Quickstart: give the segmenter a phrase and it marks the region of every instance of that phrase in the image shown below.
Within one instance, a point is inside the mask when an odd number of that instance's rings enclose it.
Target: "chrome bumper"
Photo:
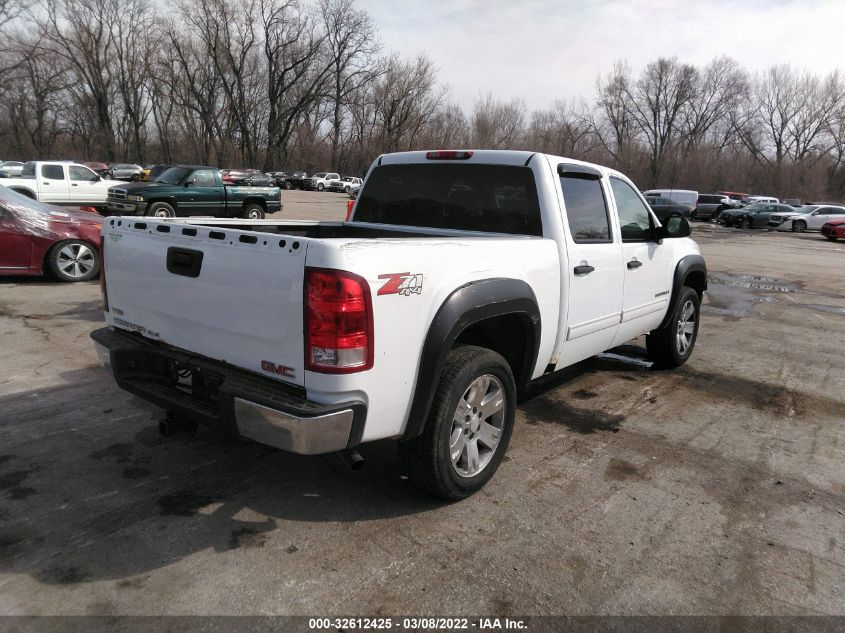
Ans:
[[[257,442],[284,450],[300,454],[311,455],[340,451],[347,447],[355,414],[352,409],[345,409],[313,417],[300,417],[235,397],[234,402],[235,419],[239,435]]]

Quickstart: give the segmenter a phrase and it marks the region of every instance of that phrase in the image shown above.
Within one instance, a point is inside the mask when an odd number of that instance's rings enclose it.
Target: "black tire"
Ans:
[[[833,242],[836,242],[838,238],[835,236],[831,235],[828,235],[824,237]]]
[[[797,220],[792,222],[792,232],[805,232],[807,229],[807,223],[802,220]]]
[[[99,254],[97,249],[94,245],[82,240],[67,240],[54,245],[48,253],[47,262],[51,273],[59,280],[65,282],[79,282],[88,281],[96,277],[99,273]]]
[[[690,213],[690,221],[696,221],[697,219],[697,215],[696,210],[692,210]]]
[[[140,180],[141,179],[139,174],[133,174],[131,178],[131,181],[134,182],[139,182]]]
[[[742,218],[742,219],[740,223],[740,228],[745,229],[750,229],[751,227],[751,220],[748,218]]]
[[[451,500],[466,498],[483,487],[494,475],[507,449],[514,423],[516,406],[516,387],[510,367],[502,356],[491,350],[473,346],[464,346],[452,350],[447,356],[434,399],[423,433],[417,438],[400,442],[399,449],[410,478],[415,484],[433,494]],[[495,448],[487,452],[479,471],[472,476],[460,475],[450,456],[450,443],[456,430],[460,439],[461,430],[453,428],[458,405],[467,398],[475,381],[491,375],[500,383],[494,387],[504,394],[498,438]],[[494,415],[482,419],[474,408],[467,417],[473,416],[473,421],[494,420]],[[465,431],[469,440],[473,439],[480,429]]]
[[[657,369],[667,369],[679,367],[689,359],[694,348],[699,328],[700,318],[700,300],[696,291],[691,287],[683,286],[679,293],[673,309],[672,315],[665,328],[654,330],[646,336],[646,345],[649,358]],[[689,303],[693,309],[694,326],[691,336],[683,350],[679,341],[682,319],[685,324],[684,313]]]
[[[241,218],[246,219],[265,219],[265,212],[263,208],[259,204],[255,203],[248,203],[244,205],[241,214]]]
[[[150,217],[167,218],[175,217],[175,210],[171,205],[165,202],[155,202],[150,205],[144,214]]]
[[[323,184],[322,183],[318,183],[316,187],[318,192],[319,190],[321,193],[324,189],[325,188]]]

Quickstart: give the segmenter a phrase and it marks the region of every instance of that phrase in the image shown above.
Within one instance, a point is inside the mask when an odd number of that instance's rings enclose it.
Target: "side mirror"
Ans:
[[[191,186],[195,184],[195,182],[192,178],[191,180],[187,180],[184,184],[185,187],[187,187]]]
[[[100,176],[95,174],[91,180],[93,182],[98,182],[102,180],[102,179]]]
[[[669,215],[664,221],[661,227],[656,227],[655,231],[657,239],[660,240],[667,238],[679,238],[688,237],[691,233],[691,228],[689,222],[684,218],[678,215]]]

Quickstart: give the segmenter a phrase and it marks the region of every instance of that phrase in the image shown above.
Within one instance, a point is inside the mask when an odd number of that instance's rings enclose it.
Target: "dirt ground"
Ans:
[[[118,389],[109,373],[99,367],[88,333],[102,324],[98,284],[68,285],[41,279],[0,279],[0,614],[395,614],[734,614],[845,614],[845,243],[831,244],[815,234],[777,234],[696,224],[693,229],[712,274],[699,339],[692,360],[677,372],[650,371],[639,341],[540,381],[525,394],[506,461],[488,486],[472,498],[452,504],[432,499],[409,485],[391,442],[363,446],[367,467],[353,474],[329,458],[295,456],[254,444],[225,442],[211,429],[164,439],[156,430],[162,411]],[[343,218],[345,196],[286,191],[284,217]]]

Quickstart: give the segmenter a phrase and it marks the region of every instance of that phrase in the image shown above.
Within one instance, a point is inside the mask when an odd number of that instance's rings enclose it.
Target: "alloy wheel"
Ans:
[[[84,277],[93,269],[96,264],[96,258],[91,248],[83,244],[73,243],[63,246],[58,254],[58,266],[61,271],[69,277],[76,279]]]
[[[691,346],[695,332],[695,308],[691,300],[687,300],[682,308],[680,317],[677,324],[676,343],[678,352],[681,356],[685,355]]]
[[[458,475],[469,478],[478,475],[490,462],[500,441],[506,413],[505,391],[501,381],[491,374],[486,374],[475,379],[463,395],[454,413],[452,423],[449,450],[452,466]]]

